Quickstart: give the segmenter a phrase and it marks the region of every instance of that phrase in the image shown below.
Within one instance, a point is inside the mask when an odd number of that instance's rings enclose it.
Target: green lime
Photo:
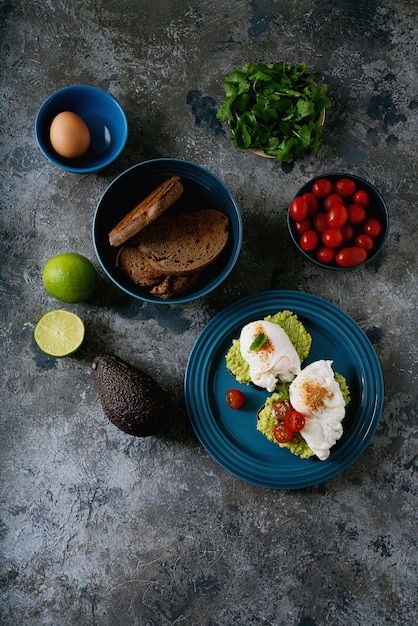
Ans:
[[[80,317],[73,313],[65,310],[54,310],[47,313],[40,319],[35,328],[34,333],[35,342],[42,351],[50,356],[59,358],[68,356],[74,353],[81,345],[83,341],[85,331],[83,322]]]
[[[46,264],[43,270],[42,277],[43,283],[46,290],[50,295],[58,300],[69,303],[75,303],[87,300],[93,293],[97,285],[97,273],[92,263],[85,257],[77,253],[69,252],[52,257]]]

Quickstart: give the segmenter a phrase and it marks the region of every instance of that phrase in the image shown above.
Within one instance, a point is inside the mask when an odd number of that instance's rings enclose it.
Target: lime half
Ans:
[[[82,343],[84,338],[85,330],[83,322],[80,317],[73,313],[65,310],[54,310],[48,312],[40,319],[35,328],[34,333],[34,338],[36,343],[41,350],[48,355],[59,358],[69,356],[78,350]]]

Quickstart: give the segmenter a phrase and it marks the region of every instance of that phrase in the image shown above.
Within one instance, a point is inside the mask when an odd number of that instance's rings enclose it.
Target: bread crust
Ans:
[[[183,187],[179,176],[172,176],[156,188],[145,198],[140,202],[110,231],[108,235],[109,242],[112,247],[117,247],[123,244],[129,239],[137,234],[145,228],[171,206],[183,194]]]

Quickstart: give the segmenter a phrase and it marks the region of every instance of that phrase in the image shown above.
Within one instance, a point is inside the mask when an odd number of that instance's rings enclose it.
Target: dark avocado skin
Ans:
[[[92,364],[99,397],[104,413],[113,424],[121,430],[130,435],[140,437],[153,435],[160,431],[165,423],[173,413],[173,405],[168,395],[153,378],[118,357],[107,354],[99,354],[94,360]]]

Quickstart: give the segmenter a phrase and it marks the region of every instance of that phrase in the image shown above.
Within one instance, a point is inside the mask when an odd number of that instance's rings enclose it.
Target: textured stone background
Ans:
[[[417,613],[417,328],[417,62],[418,6],[413,0],[293,0],[157,0],[14,0],[0,3],[1,63],[0,223],[1,367],[1,625],[242,626],[415,625]],[[311,489],[283,492],[259,488],[235,478],[218,466],[197,442],[183,409],[178,423],[167,436],[142,440],[126,436],[106,420],[97,401],[90,364],[97,351],[111,351],[155,375],[182,406],[182,387],[187,358],[200,332],[218,310],[242,296],[266,289],[294,289],[321,296],[348,312],[369,336],[381,363],[385,381],[385,403],[381,422],[372,443],[357,462],[337,478]],[[57,306],[40,284],[43,265],[54,254],[74,249],[95,261],[91,235],[93,213],[100,196],[115,176],[134,163],[163,155],[198,162],[224,180],[239,202],[244,224],[244,243],[236,269],[218,290],[200,302],[183,307],[141,304],[117,292],[100,272],[100,288],[91,302],[71,307],[85,319],[88,338],[75,358],[59,361],[42,356],[32,341],[34,325],[45,311]],[[235,150],[215,113],[223,98],[221,76],[246,62],[306,62],[310,70],[322,72],[333,106],[327,114],[324,144],[317,158],[308,157],[290,167]],[[391,229],[385,250],[374,264],[344,274],[320,270],[299,258],[289,242],[285,221],[287,203],[305,180],[332,170],[362,175],[378,186],[390,209]],[[109,90],[125,108],[130,126],[129,140],[121,157],[104,173],[79,176],[54,168],[40,153],[34,137],[34,121],[40,105],[56,89],[81,82]]]

